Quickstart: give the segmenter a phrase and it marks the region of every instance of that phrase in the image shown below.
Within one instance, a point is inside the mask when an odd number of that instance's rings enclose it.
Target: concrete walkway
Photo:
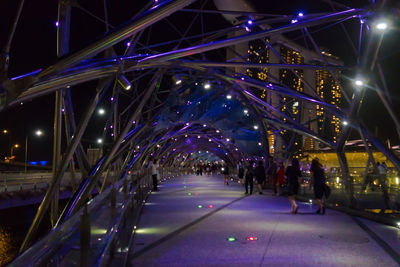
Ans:
[[[188,176],[171,180],[161,185],[159,192],[154,192],[145,205],[141,219],[137,227],[135,240],[131,247],[130,264],[136,266],[399,266],[379,244],[367,233],[349,216],[329,209],[325,216],[315,214],[316,207],[307,203],[300,203],[299,215],[290,214],[290,205],[286,198],[273,196],[268,191],[262,195],[256,194],[245,196],[243,187],[235,183],[224,187],[222,177],[212,176]],[[232,236],[236,241],[227,241]],[[247,240],[254,236],[254,241]]]

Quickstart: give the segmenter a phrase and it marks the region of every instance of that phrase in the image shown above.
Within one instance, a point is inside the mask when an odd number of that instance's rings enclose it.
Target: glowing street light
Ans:
[[[40,137],[41,135],[42,137],[43,133],[39,128],[35,133],[35,135]]]
[[[258,130],[259,126],[258,128],[258,125],[254,125],[253,128],[256,130]]]
[[[377,30],[381,31],[385,31],[388,27],[388,23],[384,21],[381,21],[377,23],[376,24],[375,26]]]
[[[100,144],[104,143],[103,142],[103,140],[99,138],[98,140],[97,138],[97,143]]]
[[[227,99],[231,99],[232,97],[229,93],[226,97]]]
[[[27,171],[28,154],[28,135],[26,135],[25,140],[25,163],[24,170],[26,174]],[[42,130],[38,129],[34,132],[34,134],[35,136],[40,137],[44,135],[44,132]]]
[[[357,87],[360,87],[364,85],[362,84],[364,84],[362,80],[359,79],[354,82]]]
[[[343,125],[346,126],[348,125],[348,123],[345,119],[345,121],[343,121]]]
[[[98,111],[99,116],[100,115],[104,115],[105,114],[105,110],[102,108],[101,107]]]
[[[245,108],[243,112],[245,113],[243,114],[248,114],[248,110],[246,109]]]
[[[211,88],[210,82],[208,81],[207,80],[204,84],[204,89],[206,89],[207,90]]]

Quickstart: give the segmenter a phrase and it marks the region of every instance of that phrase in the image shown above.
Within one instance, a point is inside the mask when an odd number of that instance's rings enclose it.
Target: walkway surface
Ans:
[[[269,191],[261,195],[254,193],[250,196],[244,196],[244,188],[236,183],[225,187],[220,176],[187,176],[183,178],[172,179],[162,184],[159,192],[154,192],[145,204],[141,218],[137,227],[136,236],[130,256],[130,263],[135,266],[399,266],[379,244],[348,215],[328,209],[325,216],[315,214],[316,207],[308,203],[300,203],[299,213],[295,215],[289,213],[290,205],[285,197],[274,197]],[[254,242],[248,239],[254,237]],[[227,239],[234,238],[232,242]]]

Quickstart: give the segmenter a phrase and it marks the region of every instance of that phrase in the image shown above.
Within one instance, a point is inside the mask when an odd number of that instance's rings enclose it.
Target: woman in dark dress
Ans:
[[[258,164],[255,169],[255,174],[257,182],[257,186],[258,188],[259,194],[263,194],[262,190],[262,186],[264,182],[266,179],[266,174],[264,166],[262,161],[258,161]]]
[[[302,175],[300,170],[299,163],[298,159],[294,158],[291,165],[287,167],[286,172],[288,191],[288,198],[291,204],[291,213],[296,214],[298,210],[298,206],[295,200],[295,198],[298,193],[299,184],[298,180]]]
[[[325,213],[325,207],[323,202],[323,198],[325,185],[325,176],[324,171],[321,164],[319,162],[317,158],[313,159],[311,164],[310,171],[312,175],[312,177],[314,189],[315,198],[318,206],[318,210],[315,213],[320,214],[322,209],[322,215],[326,214]]]

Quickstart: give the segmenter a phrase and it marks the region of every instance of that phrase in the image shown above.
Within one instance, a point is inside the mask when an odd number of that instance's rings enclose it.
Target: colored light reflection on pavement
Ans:
[[[198,193],[195,193],[195,195],[198,195]]]
[[[188,193],[188,196],[191,196],[192,194],[193,193]]]
[[[184,186],[184,188],[187,188],[187,186]]]
[[[229,237],[226,239],[230,242],[235,242],[237,239],[234,237]]]
[[[251,236],[246,239],[249,241],[255,241],[258,239],[255,237]]]
[[[202,205],[198,205],[198,208],[203,208],[203,206]]]
[[[210,205],[207,207],[212,208],[213,208],[213,205]]]

